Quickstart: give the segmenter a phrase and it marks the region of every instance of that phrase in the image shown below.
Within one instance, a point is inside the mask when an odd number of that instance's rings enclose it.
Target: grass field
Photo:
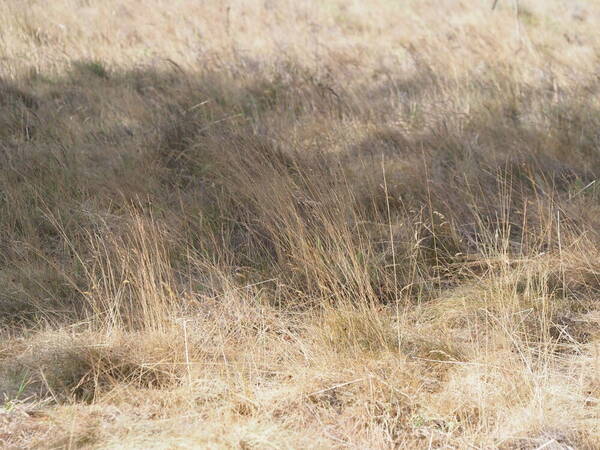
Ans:
[[[167,0],[4,0],[0,2],[0,448],[36,448],[356,448],[600,449],[600,1],[497,1],[463,0],[263,0],[199,1]]]

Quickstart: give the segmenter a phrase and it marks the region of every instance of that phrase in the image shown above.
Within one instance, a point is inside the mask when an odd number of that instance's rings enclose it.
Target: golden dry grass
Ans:
[[[600,83],[600,4],[596,1],[500,1],[492,11],[492,1],[182,1],[3,0],[0,7],[0,444],[4,448],[433,448],[567,449],[600,447]]]

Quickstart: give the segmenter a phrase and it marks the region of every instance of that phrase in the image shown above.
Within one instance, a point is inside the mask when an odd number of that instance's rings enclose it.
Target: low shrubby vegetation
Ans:
[[[0,51],[0,299],[0,444],[8,448],[344,448],[597,448],[600,444],[600,91],[598,73],[600,7],[595,2],[523,1],[519,4],[466,1],[350,2],[142,2],[32,1],[24,11],[16,0],[0,4]]]

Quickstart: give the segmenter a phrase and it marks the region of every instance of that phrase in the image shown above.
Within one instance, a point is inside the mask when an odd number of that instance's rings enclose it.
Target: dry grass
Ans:
[[[0,445],[4,448],[600,448],[600,82],[598,78],[600,5],[592,1],[528,1],[512,2],[448,1],[205,1],[34,1],[6,0],[0,3],[0,380]]]

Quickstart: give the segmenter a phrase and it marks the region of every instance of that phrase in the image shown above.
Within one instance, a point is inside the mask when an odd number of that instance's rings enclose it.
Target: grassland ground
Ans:
[[[3,0],[0,9],[0,444],[5,448],[405,448],[595,449],[600,447],[600,21],[598,1],[498,1],[453,0],[361,1],[167,1]]]

